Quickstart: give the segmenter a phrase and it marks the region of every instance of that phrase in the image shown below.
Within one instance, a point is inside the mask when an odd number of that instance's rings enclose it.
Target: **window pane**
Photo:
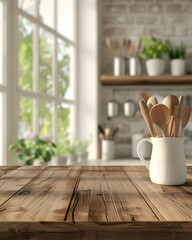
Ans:
[[[29,137],[29,135],[31,135],[33,131],[33,100],[28,98],[22,97],[21,96],[19,103],[19,129],[18,134],[19,132],[19,138],[22,138]]]
[[[58,31],[66,37],[72,40],[74,40],[74,25],[75,7],[75,0],[58,0],[58,21]]]
[[[32,90],[33,86],[33,28],[34,28],[33,24],[24,18],[23,17],[19,17],[19,85],[21,89],[26,90]]]
[[[4,141],[5,143],[3,136],[4,136],[3,132],[4,134],[3,121],[3,115],[4,117],[3,110],[3,95],[4,94],[0,93],[0,117],[1,115],[0,120],[0,133],[1,131],[0,138],[0,165],[4,164],[3,163],[3,151],[5,144],[4,146]]]
[[[67,104],[61,103],[62,104],[58,104],[58,140],[59,142],[63,140],[66,136],[68,134],[70,134],[72,137],[74,134],[74,115],[74,106],[71,105],[71,106]]]
[[[4,3],[0,2],[0,54],[1,52],[0,59],[0,84],[4,83],[3,82],[3,35],[4,37],[3,30],[3,4]]]
[[[39,117],[39,133],[40,137],[43,137],[47,135],[52,135],[52,118],[53,108],[53,104],[50,102],[46,101],[42,101],[40,102]]]
[[[53,53],[52,55],[53,49],[53,39],[52,35],[41,29],[40,32],[40,64],[39,68],[40,86],[40,92],[50,94],[52,94],[53,90],[52,71],[52,65]]]
[[[19,0],[18,3],[19,8],[20,8],[30,14],[34,15],[35,13],[35,1],[37,0]]]
[[[68,44],[61,40],[58,40],[58,62],[57,66],[58,70],[58,93],[60,97],[64,97],[69,99],[73,98],[72,85],[72,80],[73,78],[71,74],[72,56],[72,49]]]
[[[39,0],[39,19],[41,19],[45,24],[51,26],[49,27],[54,27],[54,4],[55,0]]]

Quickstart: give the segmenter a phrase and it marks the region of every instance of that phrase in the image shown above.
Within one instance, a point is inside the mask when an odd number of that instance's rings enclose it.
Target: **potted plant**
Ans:
[[[79,142],[78,145],[78,159],[79,161],[86,160],[87,160],[88,156],[88,148],[91,142],[90,138],[89,140],[88,138],[87,140]]]
[[[144,37],[142,38],[142,42],[144,46],[140,56],[142,59],[146,60],[146,67],[148,75],[153,76],[160,75],[164,73],[165,67],[165,60],[163,59],[164,57],[168,52],[168,44],[163,42],[161,39],[156,38],[152,36],[147,37],[149,38]]]
[[[19,160],[25,164],[26,165],[33,165],[37,162],[39,161],[41,163],[46,164],[50,162],[55,154],[56,145],[52,142],[49,139],[48,141],[41,139],[37,136],[35,138],[31,139],[21,139],[17,140],[15,144],[13,144],[8,148],[14,153],[15,153]]]
[[[78,142],[77,140],[74,140],[70,141],[66,149],[66,153],[67,159],[69,163],[72,162],[70,163],[77,161],[78,156],[77,151],[78,153]]]
[[[177,76],[184,75],[185,73],[185,69],[186,63],[185,59],[186,55],[186,48],[183,43],[179,43],[181,44],[174,46],[170,46],[169,50],[170,64],[171,75]]]
[[[66,165],[67,158],[69,146],[70,145],[70,141],[67,137],[66,139],[62,141],[57,144],[55,156],[54,161],[56,165]]]

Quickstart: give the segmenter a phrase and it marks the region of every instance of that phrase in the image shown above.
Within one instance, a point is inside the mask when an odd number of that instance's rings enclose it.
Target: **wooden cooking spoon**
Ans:
[[[149,129],[150,133],[152,137],[155,137],[155,134],[151,120],[149,112],[149,109],[148,109],[145,101],[143,100],[139,102],[140,109],[144,119]]]
[[[147,102],[147,106],[149,109],[150,111],[154,105],[158,104],[158,102],[155,96],[152,96],[148,98]]]
[[[162,103],[166,106],[167,106],[170,111],[171,115],[173,115],[174,109],[174,105],[178,105],[179,104],[179,100],[176,96],[172,95],[169,95],[165,97]]]
[[[169,108],[169,109],[171,113],[171,115],[174,115],[174,107],[175,105],[179,105],[179,102],[180,104],[182,100],[181,95],[178,99],[176,96],[172,95],[169,95],[165,97],[162,103]],[[170,136],[174,134],[173,131],[174,133],[175,122],[175,118],[172,117],[170,120],[170,122],[168,126],[168,132]]]
[[[149,108],[149,112],[150,112],[153,106],[159,103],[158,102],[158,101],[156,97],[154,96],[152,96],[148,98],[147,103],[147,107]],[[154,124],[155,126],[154,125],[157,135],[157,137],[160,137],[162,135],[160,129],[156,126],[158,125]]]
[[[191,106],[187,106],[187,107],[184,113],[182,120],[182,128],[185,128],[189,120],[191,113]]]
[[[142,92],[141,94],[143,98],[143,99],[147,104],[148,99],[150,98],[148,94],[146,92]]]
[[[182,94],[181,96],[178,97],[179,103],[179,105],[183,105],[184,98]]]
[[[123,46],[126,50],[126,52],[129,57],[130,54],[130,50],[131,40],[129,39],[123,39]]]
[[[163,104],[158,104],[154,106],[151,110],[151,118],[156,125],[159,126],[159,127],[162,131],[165,137],[168,137],[168,132],[167,127],[169,123],[171,117],[171,113],[168,107],[167,107]]]

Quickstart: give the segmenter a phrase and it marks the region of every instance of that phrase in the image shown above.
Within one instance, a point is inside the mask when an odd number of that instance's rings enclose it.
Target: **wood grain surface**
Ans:
[[[88,239],[92,240],[103,239],[120,239],[143,240],[147,239],[164,240],[192,240],[192,167],[188,166],[188,179],[185,185],[179,186],[168,186],[155,184],[150,181],[148,172],[144,167],[128,166],[124,167],[116,166],[107,166],[95,167],[87,166],[83,167],[79,166],[70,166],[62,167],[58,166],[40,167],[30,167],[9,166],[5,167],[0,167],[0,240],[5,239],[37,240],[62,239]]]

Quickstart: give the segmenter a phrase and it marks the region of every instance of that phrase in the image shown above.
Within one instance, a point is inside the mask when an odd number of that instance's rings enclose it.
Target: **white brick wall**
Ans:
[[[110,52],[110,50],[106,48],[104,40],[108,35],[110,38],[121,41],[125,38],[131,38],[133,41],[143,35],[153,35],[164,39],[168,39],[174,43],[179,43],[182,41],[186,44],[188,55],[191,56],[192,52],[192,0],[119,0],[102,0],[102,39],[101,72],[104,73],[112,74],[113,70],[113,56]],[[188,56],[188,71],[192,70],[192,60]]]
[[[174,43],[179,43],[182,41],[186,44],[188,56],[188,70],[192,70],[192,58],[189,56],[192,55],[192,0],[102,0],[102,33],[101,46],[101,72],[104,74],[113,74],[113,54],[106,48],[104,39],[108,36],[115,40],[121,41],[125,38],[137,39],[143,35],[153,35],[164,39],[168,39]],[[117,125],[121,125],[124,139],[127,135],[127,141],[123,140],[125,149],[129,147],[131,135],[142,130],[147,130],[146,126],[142,118],[138,112],[134,118],[128,119],[123,116],[122,109],[119,116],[109,121],[107,119],[107,102],[111,99],[115,99],[122,104],[127,99],[133,99],[138,105],[138,102],[141,98],[140,94],[142,90],[147,92],[151,95],[153,94],[157,96],[157,94],[164,96],[171,94],[180,95],[180,94],[192,96],[192,87],[189,89],[182,89],[182,87],[177,88],[171,87],[160,88],[154,87],[135,87],[124,86],[122,87],[101,87],[102,95],[100,110],[100,123],[104,126],[116,127]],[[192,134],[192,123],[189,127]]]

